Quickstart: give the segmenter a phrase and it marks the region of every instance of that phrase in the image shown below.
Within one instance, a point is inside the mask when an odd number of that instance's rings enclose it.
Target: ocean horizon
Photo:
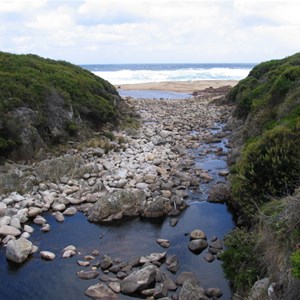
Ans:
[[[187,81],[210,80],[240,80],[246,77],[254,66],[257,64],[253,63],[178,63],[170,63],[156,64],[95,64],[81,65],[81,67],[88,70],[115,85],[128,84],[132,84],[152,82],[177,81]]]

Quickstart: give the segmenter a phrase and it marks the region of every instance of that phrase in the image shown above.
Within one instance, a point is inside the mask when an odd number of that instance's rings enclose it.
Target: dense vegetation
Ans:
[[[234,116],[243,121],[243,125],[232,144],[241,145],[240,156],[235,165],[231,166],[231,174],[230,178],[233,196],[231,204],[237,211],[239,222],[245,228],[235,230],[226,240],[227,250],[224,255],[224,269],[227,276],[241,293],[247,291],[259,277],[268,276],[281,287],[281,297],[290,298],[294,290],[293,285],[299,288],[300,260],[300,255],[296,248],[296,244],[300,243],[299,185],[300,181],[300,53],[281,60],[274,60],[260,64],[253,68],[248,77],[241,81],[228,93],[228,100],[236,106]],[[261,254],[258,260],[257,252],[259,248]]]
[[[37,141],[41,137],[46,144],[63,141],[68,136],[76,136],[85,125],[89,129],[98,129],[107,122],[113,122],[117,119],[118,113],[117,105],[119,97],[115,89],[110,83],[79,67],[63,61],[56,61],[39,57],[35,55],[16,55],[0,52],[0,156],[8,155],[24,143],[24,122],[31,134],[35,133]]]

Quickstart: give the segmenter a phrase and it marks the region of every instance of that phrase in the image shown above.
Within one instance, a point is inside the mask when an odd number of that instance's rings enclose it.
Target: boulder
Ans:
[[[200,239],[196,239],[198,240],[192,240],[190,241],[188,246],[189,248],[192,252],[197,252],[195,253],[203,251],[206,247],[207,249],[208,244],[206,240]]]
[[[122,293],[127,294],[131,294],[135,292],[143,290],[148,288],[150,284],[154,282],[157,270],[157,267],[153,265],[149,265],[139,270],[135,271],[123,279],[121,283],[121,289]]]
[[[41,208],[37,207],[30,207],[28,210],[29,211],[27,213],[28,217],[32,218],[30,217],[34,217],[42,213],[43,211]]]
[[[199,229],[197,229],[193,230],[190,234],[190,238],[191,240],[200,239],[205,239],[206,241],[206,237],[207,238],[205,233],[203,231]]]
[[[205,295],[205,291],[196,283],[192,280],[189,279],[184,282],[181,290],[179,296],[179,300],[209,300],[209,298]]]
[[[89,209],[88,214],[88,220],[94,222],[101,222],[110,221],[117,217],[122,216],[138,216],[141,204],[146,198],[144,191],[138,190],[132,189],[134,190],[125,190],[127,191],[119,190],[105,196],[100,199]]]
[[[4,225],[0,227],[0,235],[7,236],[7,235],[16,236],[14,237],[21,235],[21,231],[18,229],[14,227],[8,225]]]
[[[99,300],[118,300],[119,298],[113,291],[104,284],[103,283],[99,283],[89,287],[85,292],[85,295],[91,298]]]
[[[141,215],[144,217],[153,218],[160,217],[166,215],[171,212],[172,208],[172,207],[168,198],[164,198],[164,197],[159,196],[157,197],[151,201],[148,201],[142,211]]]
[[[12,240],[8,241],[6,249],[6,258],[17,263],[21,263],[24,262],[31,253],[33,244],[28,240],[22,237],[17,240]]]
[[[228,183],[217,183],[210,189],[207,201],[210,202],[219,203],[223,203],[231,199],[231,195],[230,188]]]
[[[207,288],[205,292],[207,296],[214,299],[219,298],[223,295],[223,293],[221,289],[219,288]],[[256,299],[260,299],[262,298],[258,298]]]
[[[45,260],[54,260],[56,256],[55,255],[55,254],[49,251],[41,251],[40,254],[41,258],[43,258]]]
[[[97,271],[92,271],[94,270],[86,271],[82,270],[76,273],[79,278],[81,279],[88,280],[93,279],[99,276],[99,272]]]

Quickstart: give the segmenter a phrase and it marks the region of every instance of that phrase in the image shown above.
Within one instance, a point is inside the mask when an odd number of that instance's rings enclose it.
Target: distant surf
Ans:
[[[83,65],[81,66],[115,85],[144,83],[151,82],[176,81],[186,81],[209,80],[240,80],[246,77],[255,64],[246,63],[224,64],[216,63],[214,64],[111,64],[103,65],[105,64]]]

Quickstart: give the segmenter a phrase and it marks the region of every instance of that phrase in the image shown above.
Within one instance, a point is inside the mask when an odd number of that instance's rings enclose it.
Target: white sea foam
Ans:
[[[208,80],[240,80],[244,78],[249,74],[250,68],[241,68],[216,67],[212,68],[192,68],[172,70],[132,70],[128,69],[113,71],[93,71],[94,74],[103,78],[116,85],[121,84],[125,84],[142,83],[151,82],[174,81],[185,81]]]

